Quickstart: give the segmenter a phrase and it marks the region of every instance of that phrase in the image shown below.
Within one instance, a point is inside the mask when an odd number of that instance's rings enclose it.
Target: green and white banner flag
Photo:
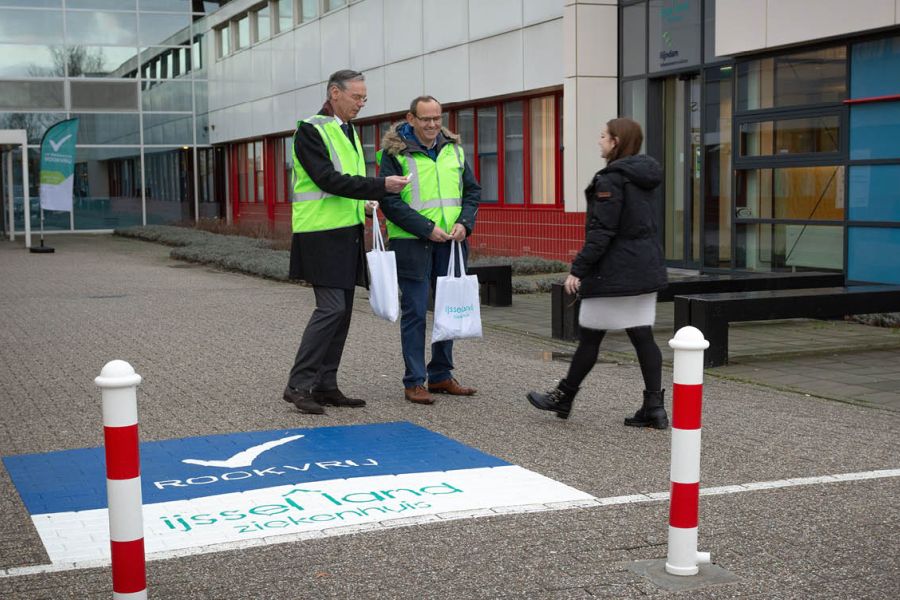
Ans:
[[[79,119],[75,118],[59,122],[48,129],[44,135],[41,145],[40,180],[40,204],[42,209],[72,212],[73,206],[74,163],[76,147],[76,141]]]

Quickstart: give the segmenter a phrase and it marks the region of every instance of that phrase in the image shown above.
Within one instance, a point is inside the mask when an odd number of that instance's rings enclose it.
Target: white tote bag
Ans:
[[[376,208],[372,213],[373,223],[373,249],[366,254],[366,258],[370,276],[370,304],[376,316],[394,322],[398,319],[400,311],[398,278],[395,253],[391,251],[386,251],[378,220]]]
[[[451,252],[447,275],[437,277],[434,307],[434,319],[431,343],[445,340],[482,337],[482,327],[480,315],[479,283],[476,275],[466,275],[461,247],[454,239],[451,243]],[[455,276],[455,265],[457,252],[459,256],[460,276]]]

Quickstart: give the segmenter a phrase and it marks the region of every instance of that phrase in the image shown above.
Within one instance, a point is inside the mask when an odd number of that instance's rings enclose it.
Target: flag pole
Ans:
[[[29,248],[32,253],[53,253],[55,248],[44,246],[44,209],[69,212],[71,222],[73,209],[73,183],[76,140],[79,120],[75,118],[61,121],[47,128],[41,141],[40,168],[40,246]],[[50,132],[54,132],[53,138]]]
[[[28,249],[32,253],[51,253],[55,252],[55,248],[44,245],[44,210],[42,206],[40,209],[40,247],[32,247]]]

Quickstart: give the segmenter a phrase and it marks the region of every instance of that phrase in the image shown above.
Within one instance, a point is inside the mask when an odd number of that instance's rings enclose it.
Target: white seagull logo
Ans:
[[[303,437],[303,435],[295,435],[267,442],[251,447],[232,456],[226,460],[217,460],[183,459],[182,463],[211,467],[232,468],[245,467],[249,467],[258,456],[271,449]]]
[[[63,138],[55,143],[53,140],[48,140],[54,152],[58,152],[60,148],[68,139],[72,137],[70,133]]]

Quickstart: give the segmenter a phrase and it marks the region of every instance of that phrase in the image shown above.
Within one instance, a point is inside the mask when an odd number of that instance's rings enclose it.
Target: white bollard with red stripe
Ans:
[[[94,383],[101,388],[107,477],[108,509],[114,599],[140,600],[147,599],[142,506],[136,389],[142,379],[126,361],[114,360],[107,363]]]
[[[685,326],[678,330],[669,344],[674,351],[673,366],[673,412],[671,436],[670,511],[667,559],[665,565],[666,572],[673,575],[688,576],[698,574],[698,563],[710,563],[710,553],[697,551],[701,433],[701,417],[704,350],[710,346],[700,330],[691,326]]]

